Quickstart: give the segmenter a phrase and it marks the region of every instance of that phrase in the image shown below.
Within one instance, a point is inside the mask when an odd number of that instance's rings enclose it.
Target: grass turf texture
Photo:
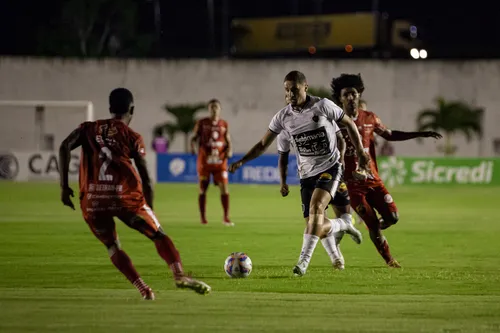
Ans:
[[[211,187],[208,197],[208,226],[200,225],[197,208],[197,189],[195,185],[161,184],[156,187],[155,211],[160,221],[179,249],[186,269],[212,286],[213,292],[208,296],[199,296],[192,292],[175,290],[169,270],[156,253],[153,244],[143,236],[117,222],[117,228],[123,248],[131,257],[140,274],[156,293],[157,301],[147,303],[110,262],[105,249],[91,234],[78,211],[74,212],[60,204],[57,184],[18,184],[2,182],[0,188],[0,332],[145,332],[159,330],[173,332],[295,332],[500,332],[500,257],[498,207],[499,188],[479,187],[414,187],[396,188],[391,191],[400,210],[400,222],[385,232],[394,255],[405,268],[398,270],[387,268],[371,243],[366,229],[361,225],[365,241],[357,247],[348,236],[341,243],[346,262],[346,271],[334,271],[322,246],[318,244],[307,275],[301,278],[293,277],[291,271],[297,260],[302,242],[303,225],[298,187],[292,187],[290,197],[281,198],[278,186],[231,186],[231,214],[236,227],[224,227],[218,190]],[[223,270],[224,259],[233,251],[244,251],[251,257],[254,267],[250,278],[240,280],[227,278]]]

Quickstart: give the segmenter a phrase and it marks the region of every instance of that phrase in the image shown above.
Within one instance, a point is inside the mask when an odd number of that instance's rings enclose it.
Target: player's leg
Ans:
[[[397,207],[391,195],[384,185],[375,188],[375,193],[371,194],[373,202],[372,206],[376,209],[381,216],[380,220],[381,229],[383,230],[395,224],[399,221],[399,216]]]
[[[220,196],[224,214],[223,221],[224,225],[229,226],[234,226],[229,217],[229,197],[228,176],[228,172],[225,170],[221,170],[213,173],[214,183],[219,187],[220,191]]]
[[[108,215],[91,215],[84,217],[92,232],[107,248],[109,257],[114,265],[138,290],[144,299],[149,300],[154,300],[154,294],[150,287],[144,282],[135,268],[129,256],[122,249],[116,233],[115,224],[112,216]]]
[[[350,191],[350,196],[351,204],[357,213],[363,220],[369,230],[370,238],[379,253],[386,262],[388,264],[394,260],[390,252],[389,246],[387,241],[383,235],[381,231],[379,222],[375,212],[371,205],[368,202],[366,197],[367,193],[361,190],[354,191]]]
[[[336,193],[342,173],[342,166],[336,163],[332,168],[321,174],[317,178],[314,190],[312,194],[309,206],[309,218],[305,234],[304,235],[302,250],[297,264],[294,268],[294,274],[300,276],[305,274],[311,258],[318,241],[323,231],[323,226],[325,214],[325,210]],[[361,242],[361,233],[347,224],[343,221],[339,219],[339,223],[348,228],[346,231],[349,233],[355,233],[359,238],[359,242]]]
[[[198,167],[199,189],[198,203],[200,215],[200,219],[202,224],[207,224],[206,213],[206,194],[209,186],[210,180],[210,173],[206,168],[202,167]]]
[[[205,294],[209,293],[211,289],[208,285],[201,281],[195,280],[189,277],[185,276],[182,265],[180,255],[171,239],[165,234],[152,210],[149,206],[145,205],[135,212],[128,212],[120,214],[119,218],[130,227],[139,231],[153,241],[159,255],[169,266],[173,274],[177,288],[186,288],[191,289],[200,294]]]

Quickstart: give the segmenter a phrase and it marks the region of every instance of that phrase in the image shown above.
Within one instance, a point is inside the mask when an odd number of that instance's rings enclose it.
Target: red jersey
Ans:
[[[145,147],[142,137],[120,120],[112,119],[94,121],[80,124],[81,134],[80,133],[81,152],[79,180],[80,186],[81,200],[87,203],[92,202],[93,207],[86,208],[94,211],[111,211],[123,208],[135,208],[142,207],[145,203],[141,180],[131,161],[133,157],[145,155]]]
[[[352,119],[356,125],[360,134],[364,150],[370,155],[370,169],[373,176],[369,176],[369,178],[363,181],[357,181],[352,174],[358,167],[358,160],[355,147],[350,140],[347,130],[342,125],[340,128],[345,141],[346,141],[346,149],[344,158],[345,168],[344,178],[346,182],[361,185],[374,186],[382,184],[382,181],[379,176],[378,171],[378,167],[376,161],[375,142],[374,133],[381,134],[388,129],[381,123],[381,122],[377,115],[372,112],[362,110],[358,110],[358,117]]]
[[[221,119],[217,121],[213,121],[209,118],[204,118],[197,121],[198,129],[197,135],[199,139],[198,154],[198,164],[206,166],[223,166],[227,164],[227,148],[226,133],[228,130],[228,126],[227,122]]]

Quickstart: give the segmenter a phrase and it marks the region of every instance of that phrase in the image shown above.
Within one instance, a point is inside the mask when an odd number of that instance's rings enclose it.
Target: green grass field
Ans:
[[[138,293],[112,265],[105,249],[91,234],[78,211],[74,212],[60,204],[57,184],[24,184],[0,183],[0,332],[296,332],[500,332],[500,222],[498,218],[500,188],[458,187],[409,187],[393,189],[392,193],[400,210],[401,222],[385,232],[394,255],[404,267],[401,271],[387,268],[371,243],[363,225],[364,242],[359,246],[346,237],[341,248],[346,259],[346,271],[334,271],[322,246],[318,245],[307,275],[301,278],[292,277],[291,271],[298,257],[302,242],[303,223],[299,199],[299,188],[293,187],[290,197],[281,198],[278,186],[232,186],[232,217],[237,226],[230,228],[222,226],[218,190],[211,188],[208,199],[209,226],[200,226],[197,209],[197,188],[193,185],[157,185],[155,209],[160,221],[179,249],[186,269],[213,286],[212,295],[200,296],[188,291],[175,290],[169,270],[157,255],[150,240],[121,224],[117,225],[120,239],[144,279],[155,290],[157,301],[143,302]],[[233,280],[224,275],[223,264],[226,257],[232,251],[245,251],[252,258],[254,269],[249,279]]]

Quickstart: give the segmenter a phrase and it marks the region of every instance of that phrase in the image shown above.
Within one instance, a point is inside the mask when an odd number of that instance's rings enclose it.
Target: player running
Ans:
[[[171,239],[165,234],[152,210],[153,192],[145,160],[145,147],[142,137],[128,126],[134,113],[133,97],[131,92],[124,88],[118,88],[113,90],[109,96],[109,108],[112,118],[90,122],[84,122],[63,141],[60,147],[59,154],[61,197],[63,204],[75,209],[72,200],[73,192],[68,183],[68,174],[71,151],[81,146],[81,155],[79,177],[80,192],[79,196],[83,217],[93,233],[107,248],[111,261],[122,274],[135,286],[145,300],[154,300],[154,292],[142,279],[128,256],[122,249],[116,232],[114,218],[118,218],[130,227],[140,232],[153,241],[160,256],[171,267],[176,287],[192,289],[200,294],[208,294],[212,288],[203,282],[192,279],[184,274],[180,256]],[[139,175],[134,169],[131,159],[135,162]]]
[[[350,212],[350,202],[347,190],[346,184],[342,181],[339,185],[334,197],[331,202],[333,210],[337,219],[328,219],[325,213],[323,228],[320,238],[322,244],[330,258],[332,264],[335,269],[343,270],[345,266],[344,258],[340,249],[340,242],[346,230],[344,230],[344,223],[338,219],[342,219],[348,223],[353,224],[353,218]],[[289,196],[289,188],[287,184],[287,175],[289,158],[290,146],[294,147],[295,152],[297,155],[297,164],[300,156],[297,154],[297,150],[294,146],[294,141],[291,140],[283,130],[277,137],[277,148],[279,155],[278,165],[280,172],[280,192],[283,197]],[[309,209],[305,209],[309,204],[315,187],[315,183],[307,180],[300,180],[301,190],[301,196],[303,216],[307,225],[309,217]],[[345,149],[345,142],[337,125],[333,123],[336,128],[337,141],[338,149],[340,153],[340,161],[343,165],[343,156]]]
[[[198,150],[197,169],[199,180],[199,198],[198,198],[201,223],[207,225],[206,212],[206,194],[210,181],[211,174],[214,182],[220,189],[220,195],[224,213],[223,220],[223,224],[227,226],[234,226],[229,217],[229,195],[228,184],[227,161],[232,155],[232,146],[227,122],[220,118],[221,106],[220,100],[213,99],[208,102],[208,108],[210,113],[209,117],[198,120],[193,130],[194,134],[191,140],[191,151],[194,155]]]
[[[352,206],[365,223],[369,231],[371,239],[380,254],[386,262],[388,266],[398,268],[402,266],[393,258],[390,252],[388,243],[381,231],[398,222],[399,218],[397,208],[392,197],[379,177],[374,142],[374,132],[388,141],[402,141],[422,137],[431,137],[437,139],[443,137],[438,133],[430,131],[422,132],[407,132],[391,130],[384,125],[375,113],[359,109],[359,99],[364,90],[364,85],[360,74],[356,75],[350,74],[342,74],[339,78],[332,78],[331,85],[334,101],[340,105],[348,116],[353,119],[360,133],[364,150],[370,154],[370,162],[367,168],[359,167],[358,148],[352,142],[347,128],[339,124],[347,145],[345,156],[345,173],[344,177],[346,181]],[[381,220],[378,219],[375,210],[381,215]]]
[[[230,165],[229,169],[232,173],[246,163],[256,158],[266,151],[269,146],[281,132],[285,132],[294,142],[299,158],[299,172],[301,180],[310,182],[314,188],[309,204],[309,216],[307,228],[304,234],[302,250],[297,264],[293,270],[294,274],[300,276],[305,274],[313,253],[323,229],[324,211],[333,198],[337,190],[343,170],[342,166],[339,162],[339,152],[336,145],[335,128],[332,122],[338,122],[345,125],[358,150],[361,166],[366,167],[370,158],[364,151],[359,134],[353,122],[349,117],[345,117],[342,109],[329,100],[307,95],[308,86],[305,75],[298,71],[292,71],[286,75],[284,81],[285,95],[288,105],[277,113],[271,120],[268,130],[259,142],[241,159]],[[345,221],[341,220],[343,224],[343,228],[356,237],[358,243],[361,243],[361,233]]]

